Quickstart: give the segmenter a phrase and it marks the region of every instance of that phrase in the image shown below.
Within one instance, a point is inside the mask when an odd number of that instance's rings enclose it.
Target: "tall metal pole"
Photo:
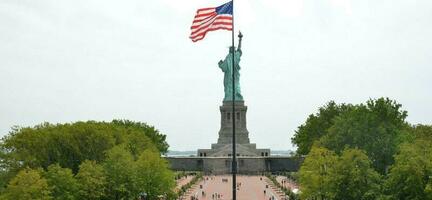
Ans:
[[[236,145],[235,122],[236,115],[235,112],[235,56],[234,35],[234,6],[234,0],[232,0],[232,129],[233,127],[232,134],[232,178],[233,182],[232,189],[232,200],[236,200],[236,175],[237,171],[236,152]]]

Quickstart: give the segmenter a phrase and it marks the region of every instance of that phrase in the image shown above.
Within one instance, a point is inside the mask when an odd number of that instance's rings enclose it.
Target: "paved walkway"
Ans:
[[[298,193],[299,189],[299,186],[293,181],[284,176],[277,176],[276,179],[282,186],[294,192],[294,193]]]
[[[183,186],[189,183],[195,176],[189,175],[187,176],[185,176],[181,178],[176,181],[176,186],[175,190],[177,191]]]
[[[270,200],[273,196],[275,200],[282,200],[283,193],[281,192],[275,187],[271,185],[271,181],[264,176],[237,176],[238,189],[237,192],[237,200]],[[231,176],[227,175],[225,176],[205,176],[202,181],[195,185],[187,194],[183,199],[186,200],[191,200],[191,197],[194,196],[199,200],[230,200],[232,196],[232,180]],[[201,194],[204,190],[204,195]],[[265,186],[268,185],[268,188]],[[220,198],[216,197],[220,196]]]

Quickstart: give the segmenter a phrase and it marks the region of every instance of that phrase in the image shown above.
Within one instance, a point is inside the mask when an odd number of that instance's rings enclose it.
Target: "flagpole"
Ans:
[[[232,134],[232,177],[233,181],[232,190],[232,200],[236,200],[236,175],[237,171],[236,152],[236,144],[235,123],[235,116],[236,118],[235,109],[235,54],[235,48],[234,43],[235,45],[234,36],[234,23],[234,0],[232,0],[232,52],[232,103],[232,129],[233,127]]]

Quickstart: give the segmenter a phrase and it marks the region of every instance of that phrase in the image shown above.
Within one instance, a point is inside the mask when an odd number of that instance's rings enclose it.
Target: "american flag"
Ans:
[[[192,24],[191,29],[191,33],[190,37],[194,43],[195,42],[203,39],[207,33],[207,32],[221,29],[228,30],[232,30],[233,24],[233,2],[231,1],[229,2],[217,7],[207,8],[198,9]]]

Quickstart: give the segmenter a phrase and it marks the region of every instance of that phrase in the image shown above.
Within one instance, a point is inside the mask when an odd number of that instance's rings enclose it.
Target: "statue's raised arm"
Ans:
[[[238,49],[236,50],[241,51],[241,46],[243,34],[242,35],[241,31],[239,31],[239,36],[238,34],[239,40]]]

